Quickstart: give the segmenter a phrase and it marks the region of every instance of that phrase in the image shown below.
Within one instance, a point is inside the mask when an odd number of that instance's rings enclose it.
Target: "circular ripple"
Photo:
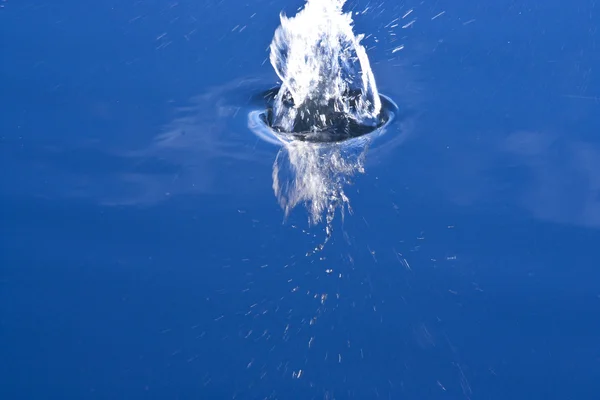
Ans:
[[[342,142],[356,138],[381,132],[391,123],[398,112],[398,107],[389,97],[380,94],[381,104],[381,111],[376,125],[362,125],[356,122],[354,119],[343,116],[337,119],[336,123],[329,129],[321,131],[305,131],[301,130],[293,132],[285,132],[271,126],[272,114],[272,103],[280,88],[276,87],[269,90],[261,94],[260,98],[264,104],[265,109],[251,111],[248,117],[249,128],[262,139],[272,143],[279,144],[282,142],[288,143],[296,140],[317,143],[333,143]]]

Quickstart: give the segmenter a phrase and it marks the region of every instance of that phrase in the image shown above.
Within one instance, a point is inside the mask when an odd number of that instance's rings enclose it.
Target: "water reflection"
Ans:
[[[140,160],[149,159],[159,159],[178,165],[180,172],[159,179],[142,175],[135,177],[141,193],[133,201],[154,202],[164,199],[164,193],[168,192],[170,196],[186,194],[222,194],[235,195],[254,191],[250,173],[258,166],[268,164],[273,154],[272,150],[255,140],[247,131],[244,112],[249,106],[257,80],[241,80],[214,89],[190,100],[190,105],[178,108],[174,119],[165,125],[161,134],[157,135],[150,145],[141,149],[120,153],[124,157]]]
[[[558,133],[525,130],[504,134],[491,135],[487,138],[479,137],[455,145],[459,150],[452,151],[452,146],[446,155],[442,155],[434,168],[424,174],[435,184],[440,187],[448,200],[462,207],[492,209],[504,213],[508,207],[524,210],[538,220],[596,228],[600,227],[600,146]]]
[[[526,130],[480,134],[480,127],[474,126],[457,134],[442,130],[446,114],[465,106],[461,101],[444,111],[441,106],[445,99],[425,98],[416,107],[408,103],[399,88],[387,87],[399,101],[400,113],[390,131],[373,141],[368,136],[347,147],[326,146],[322,147],[295,142],[288,145],[274,139],[271,144],[256,137],[248,129],[248,113],[257,106],[256,94],[265,91],[265,81],[239,80],[194,97],[187,106],[178,108],[175,116],[150,143],[125,146],[118,141],[110,143],[82,138],[79,143],[44,145],[31,142],[24,146],[5,142],[1,149],[4,162],[11,167],[4,172],[0,188],[3,195],[65,199],[73,198],[105,205],[154,205],[178,196],[192,195],[263,196],[273,190],[285,213],[301,203],[307,203],[311,222],[317,222],[327,208],[322,199],[334,199],[336,206],[347,205],[347,199],[340,189],[365,170],[379,173],[383,169],[393,182],[412,185],[407,195],[419,194],[425,201],[439,199],[466,207],[481,206],[503,212],[507,206],[524,210],[539,220],[596,228],[600,228],[600,145],[581,135],[563,133],[559,130]],[[426,114],[412,116],[407,108],[428,110]],[[421,98],[428,92],[424,83],[420,88]],[[383,72],[382,81],[388,81],[387,71]],[[396,147],[408,140],[411,146]],[[494,117],[489,113],[484,122]]]
[[[504,150],[511,155],[515,163],[526,168],[529,179],[528,184],[517,201],[529,210],[537,218],[554,222],[572,224],[591,227],[600,227],[600,148],[593,144],[545,133],[523,131],[510,134],[504,144]]]
[[[378,150],[384,148],[390,149],[403,142],[407,137],[401,128],[407,128],[410,119],[402,120],[403,115],[399,114],[398,106],[387,97],[382,96],[384,121],[381,127],[359,136],[351,136],[337,141],[327,140],[320,141],[306,140],[291,133],[279,132],[271,128],[264,119],[265,107],[269,104],[263,104],[263,108],[251,111],[248,115],[248,128],[266,142],[279,145],[280,149],[273,163],[272,177],[273,181],[273,190],[286,218],[297,205],[303,204],[307,207],[309,223],[315,225],[325,219],[325,241],[316,247],[315,251],[321,250],[332,234],[332,223],[338,210],[343,218],[346,213],[352,211],[349,199],[345,192],[346,186],[350,184],[354,176],[365,172],[365,162],[370,149]],[[395,120],[399,116],[400,121]]]

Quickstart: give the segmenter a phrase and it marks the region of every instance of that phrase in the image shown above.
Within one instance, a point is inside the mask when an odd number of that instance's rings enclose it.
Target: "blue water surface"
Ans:
[[[324,225],[310,225],[306,208],[297,206],[286,220],[273,192],[272,169],[279,147],[258,138],[247,126],[247,114],[256,108],[255,97],[277,83],[266,51],[283,10],[292,16],[303,2],[171,0],[75,1],[10,0],[0,3],[0,214],[0,399],[597,399],[600,386],[600,7],[594,0],[556,1],[349,1],[346,7],[354,12],[355,30],[362,33],[380,91],[396,101],[401,111],[383,139],[367,151],[365,169],[345,187],[353,212],[335,218],[333,236],[321,253],[305,255],[325,239]]]

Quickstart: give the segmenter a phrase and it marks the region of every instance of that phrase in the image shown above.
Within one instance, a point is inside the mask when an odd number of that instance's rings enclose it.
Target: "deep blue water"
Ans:
[[[349,399],[597,399],[600,389],[600,6],[594,1],[420,1],[371,3],[368,12],[355,15],[355,31],[373,35],[365,40],[380,91],[395,100],[402,111],[380,143],[368,151],[365,168],[346,189],[354,214],[335,218],[333,237],[321,253],[304,255],[324,239],[323,225],[310,226],[306,209],[299,205],[286,221],[272,190],[272,164],[280,148],[257,138],[247,127],[246,115],[253,107],[251,99],[277,82],[266,53],[282,9],[292,15],[302,2],[156,0],[119,2],[7,0],[0,9],[0,161],[0,399]],[[411,28],[385,26],[413,8]],[[350,2],[347,8],[362,12],[369,2]]]

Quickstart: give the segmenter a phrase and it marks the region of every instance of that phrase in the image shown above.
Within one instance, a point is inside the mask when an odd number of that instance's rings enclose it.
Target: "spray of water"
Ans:
[[[270,137],[283,145],[273,165],[273,190],[286,215],[298,204],[304,203],[309,211],[311,223],[316,224],[326,217],[326,238],[324,243],[316,247],[315,252],[321,249],[331,236],[333,219],[338,209],[343,214],[351,209],[344,188],[355,174],[364,172],[364,161],[367,149],[376,134],[383,134],[385,126],[394,116],[395,105],[389,99],[379,95],[366,51],[360,43],[363,36],[354,34],[352,14],[343,12],[344,0],[307,0],[304,8],[291,18],[281,15],[281,24],[276,31],[270,47],[270,61],[281,81],[281,87],[267,94],[267,111],[250,113],[248,126],[263,138]]]
[[[270,61],[282,83],[274,102],[271,126],[283,132],[309,132],[340,129],[340,124],[348,120],[352,120],[360,125],[374,126],[378,125],[381,103],[365,49],[360,43],[364,35],[354,35],[353,30],[352,14],[341,11],[346,0],[308,0],[304,8],[293,19],[281,14],[281,24],[276,31],[270,47]]]

